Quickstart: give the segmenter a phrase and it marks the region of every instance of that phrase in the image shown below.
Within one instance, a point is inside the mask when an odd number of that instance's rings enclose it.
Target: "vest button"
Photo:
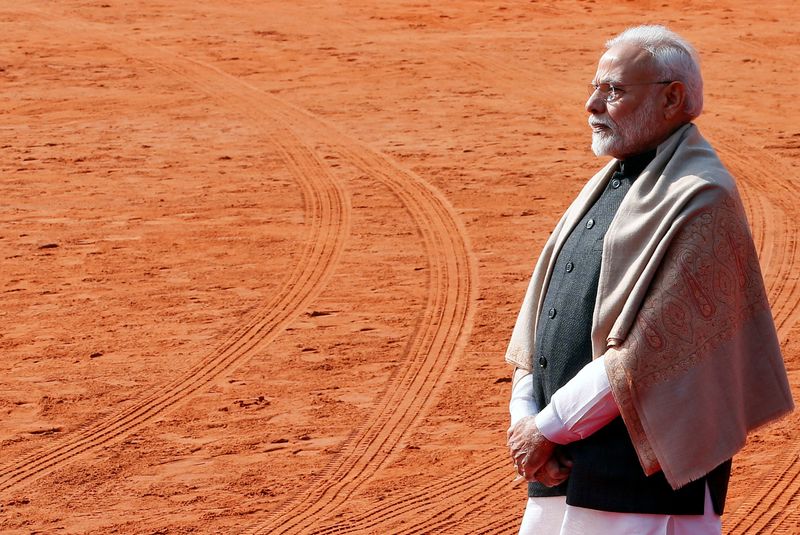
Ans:
[[[611,187],[614,189],[616,189],[620,187],[621,183],[622,182],[618,179],[613,179],[611,182]]]
[[[538,360],[538,365],[539,363],[540,368],[544,369],[547,365],[547,360],[545,356],[543,355],[541,355]]]
[[[555,318],[557,312],[555,308],[551,308],[548,313],[549,318],[551,319]]]
[[[574,268],[574,264],[571,262],[567,262],[566,267],[565,265],[566,272],[570,273],[571,272],[572,272]]]
[[[593,219],[589,219],[586,223],[586,228],[589,229],[593,228],[593,227],[595,224],[595,220]]]

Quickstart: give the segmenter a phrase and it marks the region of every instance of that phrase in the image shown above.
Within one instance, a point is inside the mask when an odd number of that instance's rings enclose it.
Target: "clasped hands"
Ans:
[[[536,425],[534,416],[526,416],[508,429],[507,434],[508,438],[507,443],[517,473],[528,482],[537,481],[549,487],[555,486],[566,480],[571,470],[572,463],[557,444],[544,437]]]

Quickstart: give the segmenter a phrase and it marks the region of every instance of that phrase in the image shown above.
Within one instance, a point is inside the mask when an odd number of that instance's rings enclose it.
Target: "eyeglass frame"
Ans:
[[[632,86],[651,85],[656,85],[671,84],[677,80],[663,80],[662,81],[635,83],[629,83],[616,85],[612,82],[594,83],[589,83],[590,93],[590,97],[600,90],[601,98],[607,103],[612,103],[618,100],[626,91],[624,87]],[[599,89],[604,85],[609,85],[609,91],[603,91]]]

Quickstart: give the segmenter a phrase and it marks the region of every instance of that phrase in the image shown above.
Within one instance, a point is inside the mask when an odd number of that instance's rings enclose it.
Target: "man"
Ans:
[[[627,30],[606,44],[586,103],[595,154],[614,158],[582,190],[555,228],[537,263],[505,356],[515,366],[508,445],[518,474],[528,481],[528,502],[520,534],[719,534],[732,456],[743,446],[747,432],[792,410],[793,402],[753,243],[734,181],[691,121],[702,111],[702,79],[693,47],[663,26],[641,26]]]

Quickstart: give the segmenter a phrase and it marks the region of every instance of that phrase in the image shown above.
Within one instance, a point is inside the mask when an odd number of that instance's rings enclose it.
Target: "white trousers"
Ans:
[[[565,514],[566,504],[564,495],[555,497],[542,497],[528,498],[527,503],[520,528],[519,535],[556,535],[560,533]]]
[[[721,535],[721,517],[714,513],[709,491],[706,486],[704,511],[704,515],[669,515],[616,513],[589,509],[567,505],[564,497],[545,497],[529,498],[520,528],[519,535],[697,535]]]

